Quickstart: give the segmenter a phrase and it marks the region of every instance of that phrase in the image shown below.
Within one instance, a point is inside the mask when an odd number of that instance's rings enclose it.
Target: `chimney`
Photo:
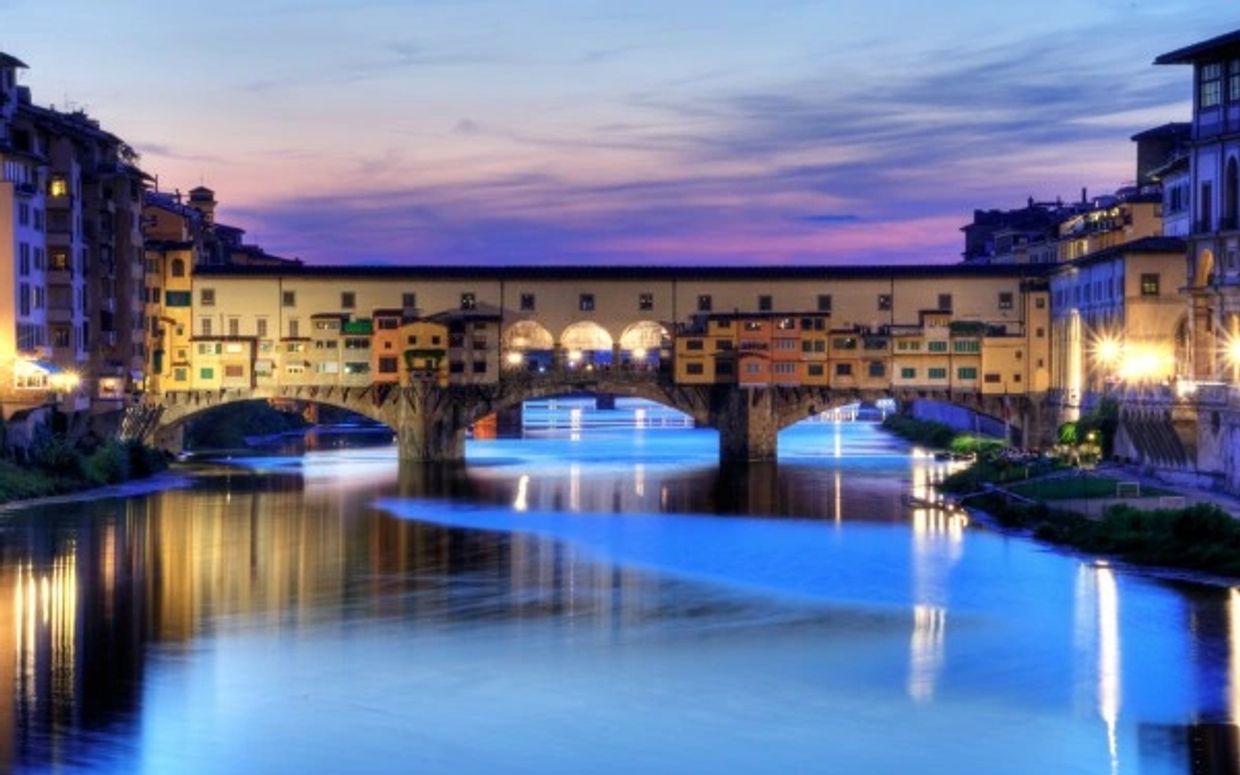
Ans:
[[[1081,204],[1088,204],[1088,200],[1087,189],[1086,187],[1082,187],[1081,192]]]

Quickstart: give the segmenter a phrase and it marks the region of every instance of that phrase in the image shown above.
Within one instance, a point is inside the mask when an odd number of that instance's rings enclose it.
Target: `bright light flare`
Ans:
[[[506,360],[509,365],[516,366],[521,365],[524,359],[523,354],[518,351],[511,351],[506,355]]]
[[[1124,353],[1124,348],[1122,343],[1118,338],[1104,335],[1097,338],[1094,344],[1094,351],[1097,361],[1102,364],[1108,366],[1113,366],[1119,363]]]

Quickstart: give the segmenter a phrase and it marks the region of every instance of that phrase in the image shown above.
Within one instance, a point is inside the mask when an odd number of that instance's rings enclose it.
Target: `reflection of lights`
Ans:
[[[1099,713],[1107,727],[1108,748],[1110,755],[1112,772],[1118,772],[1118,757],[1116,729],[1120,706],[1120,657],[1118,596],[1113,570],[1102,565],[1096,569],[1099,635],[1098,648],[1098,701]]]
[[[1182,379],[1176,382],[1176,393],[1178,398],[1187,398],[1197,394],[1198,386],[1195,381]]]
[[[1125,348],[1118,367],[1118,374],[1125,382],[1144,382],[1157,381],[1168,378],[1174,373],[1174,356],[1163,348],[1139,345],[1132,345]]]
[[[634,490],[636,495],[640,497],[644,496],[645,492],[645,469],[642,463],[635,464],[634,485]]]
[[[579,463],[574,463],[570,465],[569,498],[569,506],[572,511],[578,511],[581,507],[581,493],[580,486],[581,468]]]
[[[632,357],[637,360],[644,360],[647,356],[647,350],[641,347],[637,347],[632,352]]]
[[[634,422],[637,428],[641,429],[646,427],[647,420],[646,411],[644,408],[638,408],[634,410]]]
[[[513,509],[520,512],[525,512],[528,508],[528,487],[530,479],[529,475],[523,473],[518,482],[517,493],[513,503]]]
[[[1229,592],[1228,606],[1229,632],[1230,703],[1230,712],[1233,723],[1240,717],[1240,588],[1232,588]]]
[[[947,610],[941,607],[922,605],[914,605],[914,627],[910,645],[910,666],[907,692],[912,700],[923,703],[933,698],[936,682],[944,660],[944,647]]]
[[[574,349],[568,353],[568,359],[570,363],[577,363],[581,361],[583,357],[582,351]]]
[[[524,358],[522,353],[518,351],[511,351],[506,355],[506,360],[509,365],[520,365],[523,361]]]

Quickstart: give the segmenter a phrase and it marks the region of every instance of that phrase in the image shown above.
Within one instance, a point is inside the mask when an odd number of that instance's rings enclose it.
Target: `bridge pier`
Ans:
[[[749,388],[731,387],[724,392],[717,404],[714,414],[720,440],[719,445],[721,463],[732,463],[776,460],[779,424],[776,412],[774,391],[767,388]]]
[[[177,424],[172,426],[162,426],[156,429],[151,440],[152,445],[172,455],[177,455],[184,451],[184,442],[185,428],[184,424]]]

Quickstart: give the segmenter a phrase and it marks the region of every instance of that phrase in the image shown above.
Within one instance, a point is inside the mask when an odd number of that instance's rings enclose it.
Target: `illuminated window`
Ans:
[[[1160,293],[1160,275],[1156,273],[1141,274],[1141,296],[1158,296]]]
[[[1014,295],[1010,292],[1001,292],[998,296],[998,308],[1002,310],[1012,309],[1014,302]]]
[[[474,293],[462,293],[460,297],[460,309],[463,311],[470,311],[476,309],[476,297]]]
[[[56,175],[51,178],[49,186],[49,195],[53,197],[61,197],[68,196],[69,192],[69,186],[68,181],[64,176]]]
[[[640,311],[651,311],[654,307],[654,298],[652,293],[639,293],[638,305]]]

